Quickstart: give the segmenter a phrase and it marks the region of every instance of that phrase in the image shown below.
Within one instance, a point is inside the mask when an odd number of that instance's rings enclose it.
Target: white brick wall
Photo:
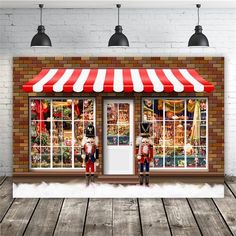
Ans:
[[[39,11],[30,9],[0,9],[0,16],[0,133],[0,175],[4,174],[11,175],[12,155],[12,108],[12,73],[12,57],[17,56],[109,56],[225,56],[225,172],[229,175],[236,175],[236,147],[235,143],[236,137],[236,21],[236,13],[235,9],[203,9],[201,11],[201,22],[204,32],[210,41],[211,47],[203,49],[191,49],[187,47],[187,42],[193,31],[196,21],[196,10],[184,9],[122,9],[121,14],[121,24],[130,42],[130,48],[126,49],[112,49],[107,47],[108,40],[111,35],[116,24],[116,9],[45,9],[44,14],[44,23],[46,30],[52,41],[53,47],[49,49],[33,49],[29,47],[31,39],[35,32],[38,24],[39,16]]]

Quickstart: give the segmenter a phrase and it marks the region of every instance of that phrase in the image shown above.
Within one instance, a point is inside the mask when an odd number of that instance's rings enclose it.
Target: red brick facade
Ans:
[[[96,97],[96,122],[97,134],[100,140],[100,148],[102,151],[102,129],[103,121],[102,117],[103,111],[102,99],[107,96],[111,97],[126,96],[134,99],[135,105],[135,113],[134,122],[137,123],[141,121],[141,100],[143,96],[168,97],[208,97],[209,110],[208,117],[208,131],[209,135],[208,140],[208,155],[209,169],[205,174],[210,175],[224,175],[224,58],[220,57],[37,57],[20,57],[14,59],[13,64],[13,171],[14,175],[30,172],[29,167],[29,149],[28,145],[29,135],[29,114],[28,107],[29,97],[34,96],[54,96],[58,97],[63,96],[88,96],[88,94],[82,93],[78,94],[74,93],[52,93],[48,94],[42,93],[24,93],[21,86],[31,79],[40,72],[42,68],[106,68],[110,67],[117,68],[195,68],[201,76],[216,86],[213,93],[166,93],[136,94],[132,93],[128,94],[120,94],[112,93],[106,94],[99,93],[98,95],[94,94],[91,96]],[[179,170],[174,174],[181,175],[205,175],[204,172],[197,173],[193,171]],[[171,172],[162,170],[157,174],[162,175],[172,174]],[[138,126],[136,124],[135,128],[135,136],[139,134]],[[101,165],[98,171],[102,175],[102,156],[101,159]]]

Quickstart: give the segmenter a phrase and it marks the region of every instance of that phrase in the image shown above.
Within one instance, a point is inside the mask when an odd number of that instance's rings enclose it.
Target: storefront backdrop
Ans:
[[[89,95],[85,93],[29,93],[23,92],[22,86],[35,75],[39,73],[42,68],[139,68],[193,68],[197,70],[201,76],[210,82],[215,86],[214,92],[210,93],[129,93],[112,93],[106,94],[101,93],[92,95],[94,98],[96,95],[96,120],[97,134],[100,138],[99,147],[102,151],[102,130],[103,124],[102,115],[103,111],[102,104],[102,96],[116,97],[128,97],[135,98],[135,115],[134,120],[137,125],[141,120],[142,108],[141,106],[143,97],[165,97],[169,98],[178,97],[208,97],[208,163],[209,171],[202,172],[190,171],[173,171],[157,172],[158,175],[185,175],[202,176],[206,175],[217,176],[223,176],[224,172],[224,59],[221,57],[119,57],[26,57],[14,58],[13,73],[13,157],[13,169],[14,175],[23,175],[29,173],[29,97],[34,96],[59,97],[85,97]],[[139,128],[136,124],[135,129],[135,137],[139,134]],[[64,171],[64,174],[74,174],[69,171]],[[102,174],[102,169],[98,167],[98,172]],[[101,156],[103,155],[101,150]],[[101,159],[101,165],[103,164]]]
[[[225,118],[225,173],[228,175],[236,175],[236,159],[234,156],[236,149],[235,141],[236,137],[236,125],[235,120],[236,98],[235,94],[236,88],[236,46],[235,42],[236,38],[236,31],[232,30],[236,25],[236,12],[234,8],[213,8],[202,6],[201,11],[201,22],[204,32],[207,36],[210,42],[210,48],[187,48],[187,42],[189,38],[193,33],[196,22],[196,7],[188,8],[156,9],[128,9],[122,7],[122,24],[125,34],[130,40],[130,48],[108,48],[107,45],[109,38],[114,31],[114,27],[116,23],[116,9],[49,9],[45,4],[44,16],[46,31],[52,40],[53,47],[36,49],[30,47],[30,41],[35,33],[39,20],[37,7],[34,9],[0,9],[0,75],[1,79],[0,86],[0,96],[1,100],[0,105],[1,112],[0,121],[0,175],[12,175],[13,151],[13,89],[12,77],[13,65],[13,57],[20,56],[44,57],[65,56],[92,56],[96,57],[101,56],[160,56],[164,57],[175,56],[179,57],[192,56],[224,56],[225,60],[225,85],[224,89],[225,95],[225,104],[224,108]],[[142,30],[137,30],[137,25]],[[45,61],[45,64],[50,63]]]

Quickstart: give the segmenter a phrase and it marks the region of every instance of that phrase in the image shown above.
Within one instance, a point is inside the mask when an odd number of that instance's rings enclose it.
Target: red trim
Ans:
[[[84,84],[84,88],[83,91],[86,92],[93,92],[93,86],[95,82],[97,76],[98,70],[96,69],[91,69],[87,78],[87,79]]]
[[[204,91],[209,92],[215,91],[214,90],[214,85],[210,83],[204,79],[198,74],[196,70],[192,69],[189,69],[188,71],[190,74],[192,76],[203,85],[204,85]]]
[[[123,91],[126,92],[133,92],[133,82],[131,76],[131,70],[129,69],[123,69],[123,83],[124,87]]]
[[[67,69],[59,69],[56,73],[47,83],[43,85],[43,91],[46,92],[53,92],[53,86],[64,74],[66,70]]]
[[[179,69],[173,69],[171,70],[175,77],[182,83],[184,87],[184,91],[187,92],[194,92],[194,86],[187,80],[185,78],[180,72]]]
[[[165,74],[163,70],[157,69],[155,69],[155,72],[158,77],[163,85],[164,87],[164,92],[172,92],[174,91],[174,87],[173,85],[168,79]]]
[[[102,91],[107,92],[113,92],[114,90],[114,69],[107,69],[106,72],[104,84],[104,90]]]
[[[64,84],[63,89],[64,92],[73,92],[73,86],[79,78],[80,75],[82,71],[82,69],[75,69],[68,81]]]
[[[131,70],[132,69],[124,68],[122,70],[122,74],[123,92],[134,92],[133,80]],[[154,86],[147,72],[147,69],[141,68],[137,70],[139,70],[139,74],[144,88],[143,92],[150,93],[154,91]],[[154,69],[156,75],[162,84],[164,88],[164,92],[174,92],[174,86],[165,74],[163,69]],[[83,86],[83,92],[94,92],[93,87],[98,75],[98,69],[90,69],[89,73],[87,77]],[[75,69],[72,74],[67,80],[64,84],[63,88],[63,92],[73,92],[73,87],[76,82],[80,77],[83,69]],[[114,92],[114,69],[106,69],[103,87],[103,92]],[[59,81],[66,71],[66,69],[58,69],[54,75],[48,82],[43,85],[43,92],[53,92],[53,86]],[[184,92],[194,92],[194,85],[185,78],[182,74],[179,69],[170,69],[173,74],[184,87]],[[192,69],[186,69],[191,76],[201,84],[204,86],[204,92],[212,92],[215,86],[204,79],[198,74],[196,70]],[[40,73],[22,87],[25,92],[34,92],[32,87],[45,77],[50,71],[50,69],[43,69]]]
[[[43,77],[45,77],[50,70],[51,69],[43,69],[43,70],[31,80],[24,85],[23,86],[23,90],[26,92],[33,92],[33,85],[40,81]]]
[[[144,90],[142,91],[147,92],[153,92],[154,90],[153,85],[149,77],[146,69],[139,69],[140,78],[141,78],[144,88]]]

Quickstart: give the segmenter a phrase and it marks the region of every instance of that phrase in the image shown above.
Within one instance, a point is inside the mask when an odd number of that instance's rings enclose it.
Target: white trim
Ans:
[[[113,86],[114,92],[122,92],[124,90],[123,77],[123,73],[122,69],[114,69],[114,84]]]
[[[102,92],[104,89],[104,83],[106,76],[106,74],[107,70],[105,69],[100,69],[99,68],[98,73],[93,86],[93,91],[96,92]]]
[[[57,73],[58,69],[50,69],[46,75],[36,83],[33,86],[33,91],[36,92],[42,92],[43,90],[43,85],[47,83],[50,79],[52,79],[53,76]]]
[[[104,99],[103,106],[103,111],[104,109],[103,116],[103,171],[105,175],[111,175],[115,174],[120,175],[133,175],[135,172],[134,168],[134,164],[135,160],[133,151],[134,149],[134,101],[132,98],[128,99],[123,99],[119,98],[115,99],[111,99],[107,98],[108,99]],[[106,108],[109,103],[116,103],[119,107],[119,104],[126,103],[130,104],[129,105],[129,129],[130,133],[129,138],[129,145],[120,145],[119,142],[119,138],[118,140],[118,144],[116,145],[107,145],[107,112]],[[124,159],[128,163],[124,163],[124,166],[127,166],[127,169],[117,168],[119,164],[123,166],[123,165],[120,161],[120,159]],[[112,152],[108,157],[108,155],[111,150]],[[111,171],[110,166],[114,167]],[[118,136],[116,137],[119,137],[119,129],[118,130]],[[119,111],[118,113],[118,121],[119,119]],[[120,125],[123,125],[122,122]],[[116,126],[119,128],[119,125]],[[129,152],[128,154],[127,156],[127,152]],[[123,156],[121,155],[126,154]]]
[[[87,79],[90,72],[90,69],[83,69],[81,72],[81,73],[77,80],[74,84],[73,87],[73,91],[76,92],[82,92],[84,88],[84,85]]]
[[[184,76],[185,79],[191,83],[194,87],[194,91],[197,92],[203,92],[204,90],[204,85],[202,84],[193,77],[191,75],[188,70],[184,69],[179,69],[180,73]]]
[[[163,100],[163,120],[156,120],[156,122],[158,122],[162,121],[163,123],[163,145],[164,143],[163,150],[163,167],[151,167],[149,168],[153,171],[177,171],[175,172],[182,171],[187,171],[206,172],[209,170],[208,161],[209,163],[208,156],[208,107],[208,98],[206,97],[142,97],[142,114],[145,114],[144,113],[144,109],[143,102],[145,99],[149,99],[153,101],[153,105],[154,104],[154,100],[161,99]],[[184,100],[185,106],[185,113],[186,115],[187,107],[186,103],[188,99],[196,99],[200,100],[202,99],[206,100],[206,127],[206,145],[201,145],[195,147],[206,147],[206,166],[204,167],[187,167],[187,160],[186,151],[184,157],[185,162],[185,166],[183,167],[166,167],[165,164],[165,104],[164,100],[176,100],[174,99],[183,100]],[[185,129],[185,143],[187,142],[186,137],[187,121],[185,118],[185,124],[186,122]],[[148,121],[148,122],[152,122],[153,125],[155,122],[153,119],[152,121]],[[142,116],[142,122],[143,120],[143,115]]]
[[[69,79],[73,73],[74,71],[74,69],[66,69],[64,74],[61,77],[53,86],[53,91],[56,92],[63,92],[63,87],[64,85]]]
[[[163,71],[168,79],[173,85],[174,87],[174,91],[177,92],[182,92],[184,91],[184,87],[182,83],[177,79],[179,78],[176,78],[172,72],[172,70],[170,69],[163,69]]]
[[[155,70],[153,69],[146,69],[149,77],[153,85],[153,88],[155,92],[160,92],[164,91],[164,87],[160,80],[155,72]]]
[[[75,123],[74,116],[74,101],[75,99],[84,100],[89,99],[93,101],[93,115],[94,113],[93,121],[95,125],[96,123],[96,101],[95,97],[44,97],[30,97],[29,100],[29,122],[30,126],[29,131],[29,169],[36,172],[39,171],[56,171],[54,172],[68,170],[78,171],[82,171],[86,168],[82,167],[74,167],[74,140],[73,142],[74,134],[74,121]],[[31,152],[31,145],[32,147],[31,138],[31,107],[30,105],[32,100],[50,100],[50,115],[51,113],[50,120],[51,127],[50,132],[50,167],[41,167],[41,151],[40,154],[40,167],[32,167]],[[72,120],[70,120],[72,123],[72,145],[67,147],[72,148],[72,152],[71,157],[72,167],[63,167],[63,161],[61,158],[61,167],[53,167],[53,147],[54,147],[52,142],[53,138],[52,134],[53,132],[53,128],[52,124],[56,121],[63,122],[63,120],[53,120],[53,110],[52,101],[55,100],[66,100],[68,99],[72,99]],[[84,127],[85,120],[82,120],[83,124],[83,129]],[[41,149],[41,145],[40,143],[40,147]],[[61,146],[59,147],[63,147],[65,146]],[[41,143],[41,138],[40,141]]]
[[[133,82],[133,91],[136,92],[142,92],[144,90],[144,86],[141,78],[139,73],[139,69],[130,69],[132,82]]]

